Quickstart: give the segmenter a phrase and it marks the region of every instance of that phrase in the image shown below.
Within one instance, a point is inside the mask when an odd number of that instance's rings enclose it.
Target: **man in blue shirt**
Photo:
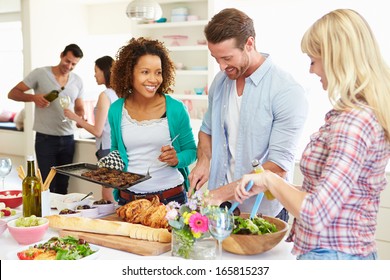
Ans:
[[[199,140],[197,153],[198,159],[196,165],[189,176],[190,182],[190,194],[195,189],[199,189],[208,181],[212,203],[217,205],[224,201],[234,199],[234,188],[241,177],[252,170],[251,162],[255,159],[259,160],[264,169],[270,170],[287,179],[292,174],[298,143],[308,112],[308,105],[303,88],[287,73],[274,64],[268,54],[260,53],[255,48],[255,32],[252,19],[237,9],[230,8],[223,10],[214,16],[205,28],[205,33],[211,55],[215,58],[221,69],[210,86],[208,110],[205,115],[199,134]],[[286,221],[288,220],[288,213],[277,200],[271,200],[263,199],[258,212],[270,216],[276,216]],[[241,212],[251,212],[256,197],[252,197],[243,203],[240,207]]]

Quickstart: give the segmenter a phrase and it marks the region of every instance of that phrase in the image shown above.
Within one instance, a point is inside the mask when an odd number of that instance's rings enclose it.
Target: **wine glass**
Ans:
[[[5,176],[7,176],[10,172],[12,168],[12,162],[10,158],[5,157],[1,157],[0,160],[0,176],[2,179],[2,183],[1,190],[4,190],[4,184]]]
[[[210,234],[217,240],[218,244],[218,259],[222,259],[222,241],[230,235],[233,229],[234,223],[234,218],[233,214],[229,212],[227,208],[213,207],[207,212],[209,230]]]
[[[67,109],[69,106],[71,101],[69,96],[67,95],[64,95],[60,96],[59,100],[60,104],[63,109]],[[66,117],[61,121],[64,122],[68,121],[68,117],[67,119]]]

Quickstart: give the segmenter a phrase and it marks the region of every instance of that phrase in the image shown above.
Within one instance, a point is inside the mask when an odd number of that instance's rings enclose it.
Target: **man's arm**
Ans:
[[[210,197],[208,201],[209,204],[214,205],[220,205],[222,202],[235,199],[234,195],[235,189],[239,181],[239,180],[233,182],[218,188],[210,191]],[[287,173],[287,172],[273,162],[267,161],[262,166],[264,169],[269,170],[283,178],[285,178]]]
[[[189,176],[190,186],[189,193],[189,197],[194,190],[198,190],[208,181],[209,177],[210,167],[210,163],[212,155],[212,151],[211,136],[201,131],[200,131],[198,135],[199,139],[197,151],[197,161],[196,165],[191,172]]]
[[[31,89],[23,82],[19,82],[15,87],[11,89],[11,90],[8,94],[8,98],[16,101],[25,102],[33,102],[37,105],[35,106],[42,108],[47,107],[50,103],[44,98],[44,94],[30,94],[24,93],[29,90]]]

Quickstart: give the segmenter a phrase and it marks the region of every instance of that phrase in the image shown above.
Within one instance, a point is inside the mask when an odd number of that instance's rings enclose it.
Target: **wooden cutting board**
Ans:
[[[70,235],[77,238],[81,238],[85,240],[90,243],[106,247],[124,251],[135,254],[145,256],[153,256],[162,254],[171,250],[171,243],[164,243],[142,240],[134,239],[129,237],[123,236],[110,235],[68,230],[59,230],[59,236],[62,237]],[[101,219],[108,220],[121,221],[115,214],[103,218]]]

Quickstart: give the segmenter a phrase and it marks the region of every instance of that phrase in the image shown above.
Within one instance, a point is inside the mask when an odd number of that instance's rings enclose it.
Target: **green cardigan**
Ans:
[[[187,191],[189,187],[188,174],[189,176],[189,170],[188,166],[196,161],[196,145],[190,122],[190,118],[186,107],[182,102],[167,95],[165,95],[166,101],[166,113],[171,140],[177,135],[181,134],[173,144],[177,154],[178,159],[178,163],[176,167],[182,174],[184,178],[184,184]],[[108,118],[111,130],[111,151],[118,150],[125,165],[124,170],[127,170],[128,163],[127,150],[123,142],[122,134],[121,130],[122,112],[125,99],[120,98],[111,105],[108,114]],[[113,194],[116,200],[118,197],[118,193],[116,189]]]

